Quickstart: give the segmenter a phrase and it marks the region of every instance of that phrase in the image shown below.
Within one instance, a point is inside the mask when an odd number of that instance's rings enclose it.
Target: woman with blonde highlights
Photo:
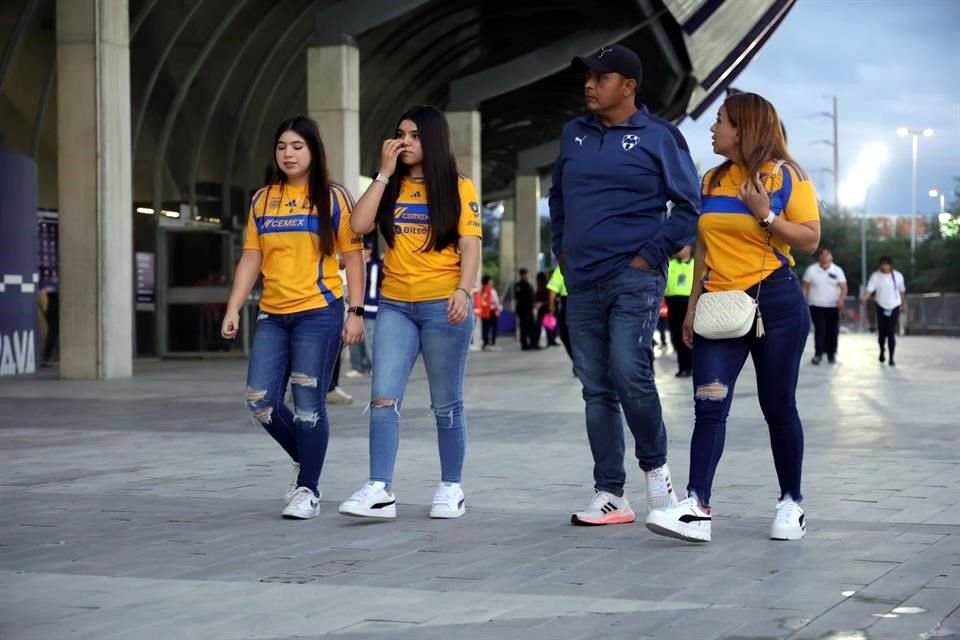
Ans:
[[[652,532],[689,541],[711,540],[711,488],[723,448],[727,420],[737,378],[749,354],[754,362],[760,406],[767,423],[780,490],[770,537],[779,540],[801,539],[806,533],[806,520],[800,505],[803,431],[796,404],[796,389],[800,363],[810,327],[810,316],[798,281],[792,270],[792,250],[812,252],[819,244],[820,226],[817,199],[812,183],[788,153],[781,120],[772,104],[759,95],[747,93],[729,96],[721,107],[712,130],[714,152],[728,159],[707,173],[703,181],[703,212],[699,220],[695,270],[696,280],[684,326],[684,340],[694,351],[695,426],[692,438],[688,498],[675,507],[650,513],[646,524]],[[703,292],[743,291],[757,300],[763,331],[754,330],[739,338],[709,339],[693,332],[697,301]]]

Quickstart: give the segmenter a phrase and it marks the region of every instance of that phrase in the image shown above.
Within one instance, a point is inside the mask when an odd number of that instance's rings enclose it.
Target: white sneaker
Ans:
[[[298,519],[303,520],[313,518],[319,516],[319,499],[309,488],[303,487],[298,487],[289,503],[283,510],[281,514],[284,519]]]
[[[433,499],[432,507],[430,513],[430,518],[447,519],[457,518],[465,514],[465,500],[461,485],[457,483],[441,482],[438,486]]]
[[[636,516],[625,497],[620,497],[605,491],[596,492],[590,504],[585,511],[574,513],[571,517],[571,522],[576,525],[595,526],[632,523],[636,520]]]
[[[775,518],[771,528],[770,538],[774,540],[798,540],[804,537],[806,532],[806,522],[803,509],[793,499],[789,497],[777,503]]]
[[[653,510],[647,515],[646,526],[649,530],[656,534],[692,542],[709,542],[711,538],[711,514],[703,510],[696,497],[689,497],[671,508]]]
[[[363,372],[353,369],[346,372],[345,377],[351,379],[356,379],[365,377],[367,374]]]
[[[395,494],[387,489],[384,482],[376,481],[370,481],[338,507],[341,514],[352,516],[391,519],[396,517],[396,499]]]
[[[349,405],[353,403],[353,397],[344,391],[341,387],[337,386],[333,390],[328,392],[326,400],[327,404],[338,405]]]
[[[665,463],[663,466],[652,470],[645,473],[648,511],[659,509],[671,508],[677,506],[679,502],[673,488],[670,473],[668,466]]]
[[[284,503],[289,504],[296,492],[299,486],[298,483],[298,479],[300,467],[300,463],[292,462],[293,472],[293,476],[289,487],[284,497]],[[322,493],[318,488],[317,493],[318,500],[322,499]]]

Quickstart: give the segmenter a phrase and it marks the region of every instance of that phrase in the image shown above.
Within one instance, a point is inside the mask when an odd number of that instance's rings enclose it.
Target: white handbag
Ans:
[[[710,292],[701,294],[697,301],[694,317],[694,332],[702,337],[713,340],[737,338],[745,336],[756,322],[756,338],[764,337],[764,328],[759,303],[761,281],[757,286],[756,296],[752,297],[743,291]],[[782,168],[783,161],[777,161],[771,176]],[[762,275],[766,257],[765,251],[761,263],[761,273]],[[770,245],[772,233],[767,230],[767,244]]]
[[[696,334],[712,340],[738,338],[747,334],[757,319],[757,337],[762,337],[763,329],[757,300],[742,291],[725,291],[702,294],[697,301],[693,329]]]

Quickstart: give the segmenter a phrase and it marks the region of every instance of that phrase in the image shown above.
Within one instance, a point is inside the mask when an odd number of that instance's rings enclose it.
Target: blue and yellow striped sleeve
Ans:
[[[338,250],[341,254],[345,253],[361,251],[363,247],[362,236],[353,232],[350,219],[352,214],[354,202],[348,190],[341,184],[330,182],[331,194],[331,213]]]
[[[785,219],[791,222],[800,223],[819,221],[820,217],[817,196],[813,183],[801,170],[788,164],[783,166],[784,172],[784,186],[790,189],[784,212]]]

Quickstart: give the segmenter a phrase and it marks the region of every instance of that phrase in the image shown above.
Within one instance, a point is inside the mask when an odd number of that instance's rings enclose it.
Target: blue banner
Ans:
[[[0,376],[34,373],[36,369],[38,316],[37,290],[38,286],[37,183],[36,164],[31,158],[0,148],[0,262]]]

